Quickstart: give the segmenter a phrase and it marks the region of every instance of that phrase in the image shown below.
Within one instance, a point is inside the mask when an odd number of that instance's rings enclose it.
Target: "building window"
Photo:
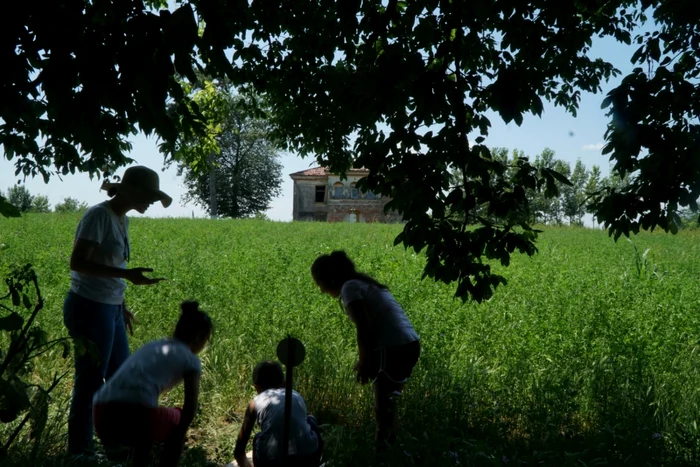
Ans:
[[[326,186],[324,185],[317,185],[315,188],[315,202],[320,203],[321,203],[325,202]]]
[[[333,186],[333,197],[339,199],[344,197],[344,187],[343,183],[339,182],[336,182]]]
[[[350,186],[350,190],[351,198],[354,199],[358,199],[359,197],[359,192],[357,188],[356,189],[356,185],[353,181]]]

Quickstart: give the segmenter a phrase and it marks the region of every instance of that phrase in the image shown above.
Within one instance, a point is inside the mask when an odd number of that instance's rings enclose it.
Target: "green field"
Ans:
[[[308,271],[316,255],[344,248],[361,269],[388,284],[422,336],[423,355],[402,400],[402,433],[391,465],[598,465],[697,465],[700,454],[700,312],[700,234],[687,230],[678,235],[644,234],[616,243],[600,230],[546,228],[537,243],[540,253],[534,257],[514,256],[510,268],[496,267],[509,281],[489,302],[478,305],[453,299],[454,287],[421,279],[423,256],[391,245],[401,226],[372,224],[336,224],[186,219],[131,219],[132,265],[152,267],[169,281],[151,287],[129,287],[126,298],[138,319],[131,349],[172,332],[181,299],[196,299],[213,317],[216,329],[211,345],[201,354],[204,370],[200,412],[190,437],[185,465],[230,462],[245,403],[253,394],[250,371],[258,360],[274,358],[276,343],[289,333],[305,342],[308,357],[299,369],[296,387],[326,429],[326,451],[334,466],[374,465],[370,456],[374,426],[371,388],[355,385],[351,368],[356,358],[353,328],[337,302],[317,290]],[[35,266],[46,302],[38,322],[54,337],[63,335],[62,301],[69,284],[68,263],[77,216],[50,214],[0,220],[0,242],[10,247],[0,253],[0,266],[29,262]],[[39,464],[52,465],[65,446],[65,425],[71,378],[65,378],[53,399],[49,430],[41,443]],[[56,352],[36,361],[39,376],[48,380],[54,372],[69,371],[72,363]],[[12,462],[26,462],[30,449],[21,443]],[[165,403],[181,403],[181,391],[169,393]]]

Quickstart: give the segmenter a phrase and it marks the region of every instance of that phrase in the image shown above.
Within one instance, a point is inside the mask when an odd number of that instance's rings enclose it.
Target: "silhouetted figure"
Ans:
[[[354,264],[343,251],[335,251],[328,255],[323,255],[317,258],[311,268],[312,277],[321,291],[335,298],[340,298],[349,318],[356,325],[359,360],[355,366],[357,380],[362,384],[372,381],[374,386],[375,410],[377,425],[376,439],[378,451],[395,442],[398,427],[397,412],[397,401],[420,356],[420,344],[419,337],[401,306],[397,302],[386,286],[366,274],[356,271]]]
[[[127,268],[130,252],[128,211],[135,210],[143,214],[155,201],[160,201],[167,208],[173,200],[160,190],[158,173],[141,165],[127,168],[120,183],[103,183],[102,188],[106,190],[111,199],[91,207],[83,215],[78,225],[70,261],[71,285],[63,307],[64,323],[72,337],[86,339],[94,343],[99,359],[99,365],[93,362],[94,355],[87,353],[75,356],[75,377],[68,424],[68,449],[72,454],[91,453],[93,449],[92,399],[95,392],[119,367],[129,355],[129,350],[126,329],[132,332],[133,315],[124,305],[125,279],[137,285],[147,285],[156,283],[163,279],[146,278],[142,273],[153,271],[148,268]]]
[[[253,374],[253,383],[258,394],[248,405],[235,447],[234,458],[240,467],[252,467],[246,456],[246,447],[256,420],[262,430],[253,439],[253,466],[258,467],[317,467],[320,462],[323,445],[319,427],[315,418],[307,413],[306,403],[299,393],[293,390],[289,440],[289,456],[286,462],[281,462],[286,390],[284,373],[281,365],[274,361],[265,361],[256,365]]]
[[[213,326],[209,316],[199,309],[197,302],[182,302],[181,307],[182,313],[176,325],[172,338],[150,342],[131,355],[116,372],[94,396],[95,430],[106,447],[127,446],[134,449],[133,467],[145,467],[148,463],[151,449],[154,443],[165,441],[161,457],[160,467],[176,467],[181,455],[186,433],[195,415],[197,405],[202,364],[196,355],[203,349],[211,337]],[[183,409],[158,406],[159,395],[180,383],[184,382],[185,399]]]

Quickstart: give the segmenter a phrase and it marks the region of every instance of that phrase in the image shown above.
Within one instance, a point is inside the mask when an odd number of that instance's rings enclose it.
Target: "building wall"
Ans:
[[[340,222],[401,222],[400,216],[396,212],[384,213],[384,207],[391,199],[383,198],[376,199],[373,194],[354,192],[355,199],[350,185],[360,180],[365,174],[348,175],[347,179],[341,180],[339,176],[333,175],[325,177],[318,177],[299,179],[294,180],[293,220]],[[326,185],[325,199],[323,203],[315,201],[316,189],[319,185]],[[339,187],[342,182],[342,194],[333,188]],[[343,196],[338,198],[338,193]]]
[[[388,199],[380,200],[358,200],[346,199],[344,200],[330,200],[328,204],[328,222],[396,222],[400,221],[400,217],[394,213],[384,214],[384,205],[389,201]]]
[[[326,202],[320,203],[315,202],[316,186],[322,185],[327,186],[327,178],[325,177],[322,179],[312,179],[294,180],[293,207],[293,220],[306,220],[311,221],[316,220],[321,221],[326,220],[328,206]],[[326,201],[328,198],[328,194],[326,191]]]

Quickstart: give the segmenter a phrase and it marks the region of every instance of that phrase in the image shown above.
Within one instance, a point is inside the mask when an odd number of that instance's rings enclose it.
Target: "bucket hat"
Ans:
[[[144,202],[151,203],[159,200],[166,209],[172,202],[172,198],[159,189],[159,176],[155,171],[144,166],[132,166],[125,171],[120,182],[103,182],[101,189],[108,191],[115,188],[118,193],[121,193],[138,202]]]

